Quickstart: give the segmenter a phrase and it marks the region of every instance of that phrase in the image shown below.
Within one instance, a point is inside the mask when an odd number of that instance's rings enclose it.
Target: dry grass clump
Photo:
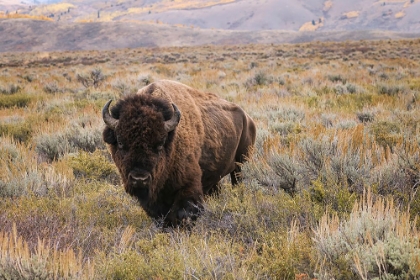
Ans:
[[[420,236],[414,223],[410,218],[410,213],[406,211],[401,211],[396,207],[391,199],[385,200],[379,197],[375,202],[372,194],[369,190],[358,203],[356,202],[348,219],[342,221],[335,215],[325,214],[321,219],[314,233],[314,245],[318,253],[318,260],[319,266],[317,274],[320,279],[329,279],[338,273],[347,278],[371,279],[375,278],[398,279],[416,279],[420,274],[420,253],[419,240]],[[342,274],[345,270],[347,274]]]
[[[90,117],[80,117],[76,120],[68,120],[68,125],[63,130],[59,131],[55,130],[50,132],[49,129],[42,128],[41,130],[42,134],[37,135],[34,140],[36,146],[36,150],[40,157],[50,161],[56,160],[69,153],[74,153],[80,150],[91,152],[93,152],[97,149],[104,149],[105,147],[102,138],[102,132],[100,119],[93,119]]]
[[[6,53],[0,56],[0,170],[0,224],[2,240],[21,240],[27,256],[7,263],[7,273],[36,273],[29,267],[39,267],[52,278],[139,279],[283,279],[400,277],[418,278],[418,222],[415,218],[420,210],[420,109],[420,70],[420,39],[399,41],[321,42],[303,44],[181,48],[152,48],[81,52],[21,53]],[[125,193],[101,136],[103,126],[101,110],[106,101],[136,92],[139,88],[159,79],[172,79],[207,92],[213,92],[241,106],[255,120],[258,130],[254,154],[243,167],[243,184],[233,188],[227,179],[223,179],[220,195],[205,199],[203,214],[190,231],[162,228],[160,221],[154,221]],[[62,273],[60,255],[73,254],[75,264]],[[0,257],[10,253],[10,249],[0,248]],[[38,247],[49,253],[38,257]],[[371,188],[368,199],[363,190]]]
[[[0,160],[0,197],[16,197],[34,194],[40,196],[46,195],[50,192],[64,194],[74,183],[62,173],[56,171],[54,167],[39,163],[34,149],[29,149],[25,144],[17,143],[10,138],[2,137],[2,145],[0,149],[2,156]]]
[[[0,278],[5,279],[92,279],[94,275],[94,266],[89,263],[83,263],[80,253],[78,256],[72,249],[62,250],[57,250],[51,247],[45,241],[38,239],[35,250],[30,250],[27,243],[17,232],[16,225],[13,225],[11,233],[0,232]]]

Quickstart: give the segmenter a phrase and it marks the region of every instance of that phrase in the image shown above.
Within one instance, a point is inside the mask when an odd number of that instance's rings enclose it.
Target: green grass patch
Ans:
[[[18,94],[8,95],[0,95],[0,108],[23,107],[27,106],[35,99],[34,96],[22,93],[16,93]]]
[[[0,135],[7,135],[18,141],[22,142],[26,142],[31,139],[32,134],[32,130],[31,126],[27,123],[14,123],[10,124],[0,124]]]
[[[95,180],[99,180],[118,181],[119,175],[115,166],[109,159],[104,156],[104,152],[97,150],[92,153],[82,151],[75,155],[70,157],[69,164],[73,169],[75,176]]]

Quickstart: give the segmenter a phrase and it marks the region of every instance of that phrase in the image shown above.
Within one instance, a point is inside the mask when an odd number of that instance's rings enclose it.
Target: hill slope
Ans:
[[[27,51],[109,49],[117,48],[151,46],[190,46],[208,44],[286,43],[315,41],[328,41],[420,37],[420,0],[356,0],[351,2],[343,0],[166,0],[110,0],[106,1],[92,0],[74,0],[62,1],[44,0],[42,5],[38,0],[19,1],[15,0],[0,0],[0,51]],[[33,19],[44,19],[39,22]]]
[[[135,21],[185,25],[208,29],[251,30],[284,30],[297,31],[301,29],[310,30],[318,29],[323,31],[340,30],[360,30],[371,29],[401,31],[407,32],[420,30],[420,0],[356,0],[352,1],[340,0],[201,0],[112,0],[105,1],[91,0],[43,1],[51,4],[34,5],[37,1],[0,0],[0,11],[15,11],[26,14],[50,16],[56,21],[75,22],[98,21]]]
[[[256,32],[248,31],[215,30],[198,29],[166,25],[160,25],[132,22],[106,22],[80,23],[59,23],[51,21],[24,19],[0,19],[0,37],[5,39],[0,40],[0,52],[21,51],[45,51],[68,50],[102,50],[120,48],[177,46],[188,46],[212,44],[216,45],[227,44],[272,43],[289,43],[319,41],[333,41],[393,38],[391,39],[420,37],[420,33],[398,33],[386,31],[341,31],[319,32],[267,31]]]

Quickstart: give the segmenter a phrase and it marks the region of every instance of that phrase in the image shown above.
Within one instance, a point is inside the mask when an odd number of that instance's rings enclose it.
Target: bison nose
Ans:
[[[135,185],[144,186],[148,186],[151,180],[151,175],[149,174],[137,174],[134,172],[130,172],[128,176],[130,182]]]

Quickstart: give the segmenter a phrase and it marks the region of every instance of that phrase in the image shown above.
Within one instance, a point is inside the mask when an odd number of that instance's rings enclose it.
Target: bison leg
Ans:
[[[236,165],[235,170],[230,173],[231,177],[231,181],[232,185],[236,185],[242,181],[241,172],[241,167],[238,165]]]
[[[210,188],[208,190],[206,194],[210,196],[215,195],[219,195],[220,193],[221,185],[220,187],[220,182],[218,182],[218,183],[214,185]]]
[[[196,220],[200,214],[203,209],[202,200],[202,196],[203,198],[202,192],[195,192],[191,193],[190,191],[184,191],[180,190],[177,195],[174,203],[166,218],[167,223],[172,226],[187,225]]]

